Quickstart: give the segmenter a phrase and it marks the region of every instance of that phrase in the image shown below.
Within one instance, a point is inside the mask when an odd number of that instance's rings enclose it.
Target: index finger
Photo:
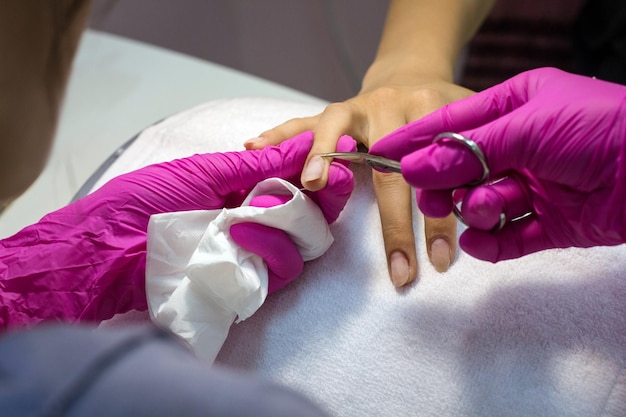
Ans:
[[[359,126],[358,122],[362,119],[354,105],[346,102],[329,104],[320,116],[319,121],[313,129],[314,135],[314,141],[303,170],[301,178],[301,182],[304,187],[311,191],[316,191],[325,187],[328,180],[329,160],[318,155],[323,153],[334,152],[340,137],[346,135],[354,137],[360,137],[362,136],[355,126]]]

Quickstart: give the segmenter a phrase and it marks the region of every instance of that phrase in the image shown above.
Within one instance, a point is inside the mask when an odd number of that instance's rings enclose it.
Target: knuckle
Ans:
[[[296,130],[302,130],[307,128],[308,122],[308,118],[302,117],[298,117],[300,118],[295,118],[291,119],[276,127],[273,130],[277,132],[290,132]]]
[[[370,93],[370,98],[375,105],[381,105],[386,106],[390,102],[394,102],[401,98],[403,93],[397,88],[389,86],[384,86],[378,88]]]
[[[447,101],[445,97],[440,90],[433,88],[426,87],[415,90],[410,93],[412,102],[417,104],[430,103],[435,103],[439,104]]]
[[[335,102],[337,103],[332,103],[327,106],[324,110],[323,114],[326,116],[334,116],[332,117],[341,116],[345,117],[347,116],[351,116],[352,112],[352,107],[350,103],[344,102]]]

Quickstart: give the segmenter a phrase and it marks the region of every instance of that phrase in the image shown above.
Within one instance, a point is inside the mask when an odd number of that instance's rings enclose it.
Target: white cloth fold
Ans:
[[[238,246],[231,238],[229,230],[234,223],[253,222],[283,230],[290,236],[305,261],[319,257],[332,245],[333,238],[321,210],[295,186],[281,179],[272,178],[259,183],[246,198],[241,207],[230,209],[193,211],[161,214],[152,216],[148,228],[147,262],[146,267],[146,291],[150,314],[153,321],[169,328],[189,342],[200,358],[209,363],[213,361],[223,343],[234,320],[241,321],[253,315],[266,299],[268,288],[268,270],[263,258]],[[291,199],[282,205],[266,208],[255,207],[248,205],[255,196],[268,195],[291,195]]]

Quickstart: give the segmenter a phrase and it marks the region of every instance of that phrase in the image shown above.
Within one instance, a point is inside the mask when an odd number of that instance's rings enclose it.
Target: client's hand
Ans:
[[[410,77],[401,79],[384,77],[372,78],[370,74],[363,83],[368,85],[356,96],[344,102],[330,104],[320,115],[289,120],[283,124],[261,134],[259,138],[246,142],[247,149],[260,149],[264,146],[275,145],[303,131],[310,130],[315,131],[315,139],[302,175],[302,183],[308,190],[320,190],[327,185],[329,164],[326,158],[321,158],[318,154],[334,151],[339,137],[345,134],[350,135],[369,148],[380,138],[407,123],[417,119],[450,102],[468,96],[471,91],[435,77]],[[412,221],[410,188],[400,175],[373,172],[373,181],[378,202],[389,269],[392,282],[399,287],[411,282],[416,278],[418,267]],[[456,253],[456,220],[452,215],[445,219],[425,218],[425,235],[429,259],[438,271],[447,270]]]
[[[147,308],[144,288],[147,226],[150,216],[158,213],[238,206],[257,183],[271,177],[278,177],[299,185],[299,176],[313,141],[312,133],[308,132],[278,146],[255,151],[204,154],[149,166],[113,179],[92,194],[44,217],[37,223],[0,242],[0,328],[33,323],[46,319],[83,320],[104,320],[118,313]],[[340,163],[332,163],[328,188],[310,195],[320,207],[329,223],[336,220],[353,190],[352,172]],[[266,259],[270,269],[282,282],[272,288],[279,287],[297,275],[302,267],[288,261],[288,267],[281,267],[281,261],[292,252],[280,252],[293,243],[284,241],[274,250],[270,247],[259,254]],[[337,145],[343,151],[354,150],[354,141],[347,137]],[[272,230],[269,238],[276,240],[280,232]]]
[[[475,257],[493,262],[518,257],[548,248],[583,247],[626,243],[626,87],[545,67],[523,73],[501,84],[448,106],[391,134],[371,148],[371,153],[397,159],[402,158],[402,171],[406,180],[420,190],[418,204],[425,214],[439,216],[449,214],[453,207],[452,191],[482,177],[483,168],[476,155],[463,143],[448,139],[432,144],[433,137],[441,132],[456,132],[474,141],[483,152],[491,173],[488,182],[470,189],[463,198],[462,215],[469,227],[460,238],[461,247]]]

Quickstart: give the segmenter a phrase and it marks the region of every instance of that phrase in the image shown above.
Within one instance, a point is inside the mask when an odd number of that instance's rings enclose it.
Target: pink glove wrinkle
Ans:
[[[280,230],[256,223],[245,222],[234,224],[230,229],[231,237],[239,246],[264,258],[268,268],[269,279],[268,288],[268,294],[274,293],[295,279],[301,274],[304,267],[304,262],[300,253],[286,233]],[[351,194],[354,184],[352,174],[347,168],[347,164],[339,161],[330,165],[327,187],[315,192],[304,191],[322,208],[326,221],[330,224],[336,220]],[[255,197],[250,201],[250,205],[258,207],[272,207],[286,203],[291,197],[282,195],[265,195]],[[348,152],[356,150],[356,142],[348,136],[343,136],[337,143],[337,152]]]
[[[268,294],[275,292],[300,275],[304,266],[304,261],[299,251],[289,237],[284,231],[256,223],[246,222],[232,225],[230,231],[232,239],[241,247],[262,257],[265,261],[268,267],[269,280],[268,285]],[[250,206],[261,207],[271,207],[284,204],[289,201],[290,196],[280,195],[263,195],[253,198],[250,202]]]
[[[523,73],[503,83],[447,106],[393,133],[373,146],[371,150],[374,154],[401,159],[404,178],[419,190],[418,204],[425,214],[447,215],[452,207],[451,191],[480,177],[482,171],[475,155],[467,148],[444,140],[431,145],[432,138],[440,132],[456,132],[476,142],[486,157],[492,175],[488,182],[469,191],[463,200],[462,213],[469,228],[460,236],[460,246],[473,256],[494,262],[518,257],[549,248],[582,247],[623,244],[626,239],[626,87],[592,78],[571,74],[552,68],[543,68]],[[506,222],[502,229],[498,228],[500,213],[504,213]],[[512,221],[526,212],[529,216]]]
[[[85,321],[100,321],[133,309],[143,310],[147,308],[145,289],[146,237],[149,218],[154,214],[179,211],[212,209],[240,205],[249,191],[260,181],[273,177],[281,178],[298,185],[301,171],[313,141],[312,132],[306,132],[276,146],[254,151],[203,154],[149,166],[115,178],[88,196],[46,216],[37,223],[0,242],[0,328],[30,325],[46,320]],[[333,180],[325,190],[312,195],[329,222],[336,220],[351,194],[354,184],[352,174],[345,166],[332,163]],[[275,276],[282,280],[293,279],[301,270],[288,243],[274,231],[262,238],[280,241],[280,251],[262,253]],[[345,137],[343,146],[354,146],[354,140]],[[289,262],[278,262],[286,255]]]

